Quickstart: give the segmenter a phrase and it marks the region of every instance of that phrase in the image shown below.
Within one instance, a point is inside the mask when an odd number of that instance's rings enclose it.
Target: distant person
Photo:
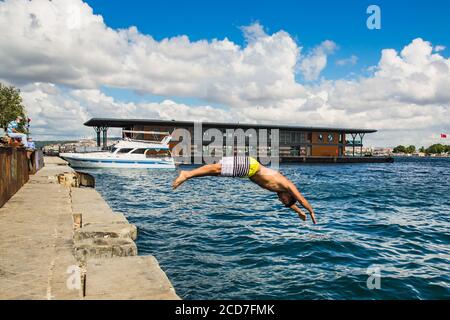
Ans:
[[[26,149],[27,147],[28,149],[27,136],[27,135],[23,133],[19,132],[19,125],[22,121],[22,117],[18,116],[15,120],[11,121],[7,126],[7,135],[12,138],[19,138]]]
[[[185,181],[195,177],[210,176],[239,177],[247,177],[253,182],[265,189],[277,193],[279,199],[285,206],[290,208],[295,211],[304,222],[307,216],[296,204],[297,200],[309,213],[314,224],[316,221],[314,211],[308,202],[302,195],[293,183],[277,171],[268,168],[263,166],[255,159],[251,157],[241,156],[231,156],[229,157],[223,157],[219,163],[215,164],[205,165],[199,168],[189,171],[181,171],[179,175],[173,182],[173,188],[175,189],[181,185]]]
[[[35,143],[30,136],[27,140],[28,144],[28,149],[36,150],[34,149],[36,149],[35,144]]]

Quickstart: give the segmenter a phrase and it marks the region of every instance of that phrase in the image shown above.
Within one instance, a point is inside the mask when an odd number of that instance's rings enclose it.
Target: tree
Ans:
[[[419,152],[424,153],[426,152],[426,150],[423,145],[419,150]]]
[[[416,147],[413,145],[411,145],[406,148],[406,153],[411,154],[415,152],[416,151]]]
[[[443,153],[447,151],[447,146],[445,146],[441,144],[434,144],[432,145],[426,149],[426,153],[431,154],[438,154]]]
[[[22,99],[20,95],[20,90],[12,86],[6,86],[0,83],[0,127],[6,129],[8,123],[16,118],[16,117],[21,116],[25,119],[25,108],[22,104]]]
[[[407,152],[406,148],[402,145],[400,145],[398,146],[393,149],[393,153],[407,153]]]

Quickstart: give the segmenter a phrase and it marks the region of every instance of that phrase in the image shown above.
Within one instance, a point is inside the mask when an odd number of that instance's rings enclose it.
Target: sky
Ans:
[[[440,139],[440,133],[449,133],[450,121],[450,1],[426,1],[284,1],[253,0],[241,1],[170,1],[44,0],[7,0],[0,3],[0,82],[20,87],[32,124],[32,132],[37,140],[77,138],[93,136],[93,130],[82,123],[93,117],[144,118],[290,124],[318,126],[373,128],[379,132],[367,136],[366,144],[374,146],[393,146],[399,144],[429,145],[433,143],[449,143]],[[371,13],[365,12],[372,3],[380,7],[381,29],[369,29],[366,23]]]

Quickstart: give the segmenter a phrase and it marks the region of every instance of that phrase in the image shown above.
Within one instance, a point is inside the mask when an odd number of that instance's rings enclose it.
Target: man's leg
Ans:
[[[221,171],[221,165],[222,164],[218,163],[217,164],[213,164],[205,165],[199,168],[189,171],[181,171],[179,175],[175,180],[173,183],[173,187],[174,189],[178,187],[180,185],[187,180],[195,177],[210,176],[215,176],[220,175]]]
[[[9,133],[8,135],[12,138],[20,138],[22,143],[26,149],[28,146],[27,138],[26,134],[18,133]]]

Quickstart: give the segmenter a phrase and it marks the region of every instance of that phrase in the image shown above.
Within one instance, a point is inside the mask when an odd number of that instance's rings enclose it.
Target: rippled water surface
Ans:
[[[275,195],[258,187],[246,179],[204,177],[188,181],[175,192],[171,190],[171,183],[178,171],[132,169],[128,170],[105,169],[88,171],[96,177],[97,189],[115,211],[123,212],[130,222],[137,225],[139,232],[137,243],[140,254],[151,254],[156,256],[180,296],[185,299],[409,299],[450,298],[450,159],[399,159],[393,164],[293,165],[281,166],[280,170],[296,184],[315,209],[318,225],[303,222],[292,212],[279,203]],[[368,267],[379,267],[381,288],[372,290],[367,287]],[[376,284],[376,279],[370,278],[369,283]]]

